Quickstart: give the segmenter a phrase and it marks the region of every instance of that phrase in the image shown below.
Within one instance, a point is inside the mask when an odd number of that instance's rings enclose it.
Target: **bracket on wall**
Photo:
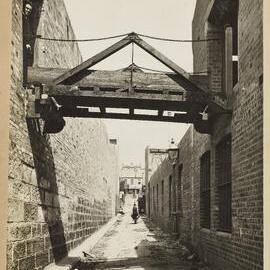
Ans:
[[[57,133],[63,130],[65,125],[65,121],[62,115],[59,111],[59,107],[55,103],[54,99],[43,92],[43,85],[36,86],[27,89],[27,103],[26,110],[27,110],[26,114],[27,118],[34,119],[44,119],[44,124],[43,133]]]

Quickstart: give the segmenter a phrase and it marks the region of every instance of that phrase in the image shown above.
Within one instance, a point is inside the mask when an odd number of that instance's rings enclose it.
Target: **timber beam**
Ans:
[[[114,119],[122,119],[152,121],[170,122],[185,123],[192,123],[193,119],[187,114],[176,114],[173,116],[162,116],[156,115],[140,114],[118,113],[108,113],[104,111],[100,112],[91,112],[86,108],[74,108],[73,110],[67,109],[63,108],[61,108],[59,112],[65,117],[70,117],[89,118],[93,118]]]
[[[131,93],[127,90],[121,91],[116,87],[114,88],[80,87],[76,85],[42,85],[39,87],[35,86],[32,90],[29,90],[28,118],[41,118],[45,120],[45,125],[47,133],[55,133],[61,131],[64,126],[64,122],[63,117],[81,117],[113,119],[123,119],[149,121],[174,122],[177,123],[193,123],[198,131],[202,133],[210,133],[211,129],[210,120],[203,118],[202,113],[208,105],[207,101],[198,93],[181,91],[176,89],[166,90],[156,89],[152,87],[151,90],[143,87],[134,88]],[[210,109],[208,112],[210,116],[215,113]],[[224,113],[221,109],[218,113]],[[124,110],[126,113],[120,112]],[[144,110],[143,114],[140,110]],[[172,112],[169,114],[164,112]]]
[[[80,87],[110,87],[127,88],[130,84],[130,79],[131,75],[129,71],[123,71],[119,70],[115,71],[97,70],[87,70],[84,75],[86,75],[82,79],[71,85],[76,85]],[[159,89],[175,89],[183,91],[187,91],[180,85],[179,81],[180,79],[178,74],[172,73],[153,73],[137,72],[133,71],[133,86],[138,87],[152,88]],[[68,72],[68,69],[51,68],[29,67],[28,70],[28,85],[39,83],[49,85],[54,85],[54,80],[58,77]],[[204,89],[208,86],[206,84],[209,76],[205,75],[190,75],[190,79],[197,83],[202,83]],[[70,85],[72,84],[66,83],[64,85]]]
[[[123,92],[118,92],[117,88],[101,88],[97,93],[94,88],[79,88],[76,86],[56,85],[58,86],[44,86],[43,94],[47,94],[48,97],[54,97],[55,99],[60,105],[69,107],[71,103],[76,106],[95,107],[123,108],[136,109],[164,110],[183,111],[187,111],[196,105],[196,110],[203,111],[206,105],[205,100],[197,94],[188,92],[183,92],[176,90],[171,90],[165,93],[161,90],[152,88],[151,90],[143,88],[135,88],[133,92],[131,93],[127,91]]]
[[[205,128],[205,122],[200,113],[205,107],[205,103],[200,102],[196,99],[192,99],[191,93],[176,95],[169,97],[161,92],[160,94],[142,93],[116,92],[96,91],[96,89],[88,90],[81,90],[76,87],[67,85],[59,85],[55,86],[43,86],[43,88],[36,87],[28,91],[29,95],[28,118],[41,118],[45,120],[46,133],[55,133],[61,131],[64,126],[64,117],[94,118],[115,119],[123,119],[147,121],[155,121],[181,123],[198,123]],[[202,133],[207,133],[208,129],[204,128]],[[170,114],[164,113],[170,111]]]
[[[70,81],[73,81],[73,79],[77,80],[76,76],[78,75],[85,70],[91,67],[110,56],[131,43],[132,41],[129,37],[125,37],[111,46],[85,61],[81,64],[61,75],[54,80],[54,84],[59,84]]]
[[[189,93],[187,95],[193,96],[193,101],[195,99],[208,104],[211,110],[218,113],[226,111],[226,100],[224,97],[212,96],[208,93],[200,91],[192,92],[194,91],[186,91],[179,82],[179,75],[172,73],[167,73],[161,74],[155,73],[133,72],[133,79],[134,91],[138,93],[153,93],[160,94],[161,92],[168,95],[165,99],[169,98],[174,93],[178,95]],[[95,89],[95,93],[108,92],[129,92],[130,82],[130,72],[126,71],[87,70],[83,79],[73,84],[75,89]],[[67,69],[28,67],[28,85],[38,85],[43,84],[56,87],[53,83],[55,79],[68,71]],[[199,85],[206,90],[208,87],[208,75],[190,75],[190,80]]]

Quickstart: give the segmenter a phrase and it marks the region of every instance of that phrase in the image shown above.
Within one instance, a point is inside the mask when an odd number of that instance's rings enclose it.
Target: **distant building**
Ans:
[[[120,191],[121,191],[127,194],[140,194],[138,193],[142,191],[142,188],[145,183],[144,173],[145,173],[144,169],[140,166],[136,165],[125,165],[121,168],[119,181],[120,187]]]

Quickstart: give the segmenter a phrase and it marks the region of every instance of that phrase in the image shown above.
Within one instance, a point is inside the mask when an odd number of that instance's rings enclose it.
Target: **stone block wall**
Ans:
[[[9,213],[7,227],[8,233],[7,256],[7,269],[23,270],[42,269],[51,262],[59,260],[111,218],[115,213],[118,190],[119,167],[117,145],[110,143],[105,127],[101,120],[85,119],[65,119],[66,125],[62,132],[54,135],[47,135],[42,133],[43,121],[27,120],[25,111],[26,99],[26,91],[23,87],[23,49],[22,45],[23,5],[22,0],[13,0],[12,19],[12,49],[10,105],[10,145],[9,149],[8,209]],[[64,43],[40,40],[36,40],[33,48],[34,56],[33,66],[72,68],[79,64],[82,60],[77,43]],[[64,4],[63,0],[44,0],[40,7],[40,18],[36,33],[45,37],[64,38],[75,38]]]

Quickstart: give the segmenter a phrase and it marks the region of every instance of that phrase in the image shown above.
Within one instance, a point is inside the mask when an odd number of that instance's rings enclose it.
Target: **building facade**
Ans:
[[[145,182],[144,173],[145,173],[144,169],[140,166],[134,165],[125,165],[121,167],[119,180],[120,186],[120,191],[122,191],[129,194],[139,194],[142,190],[143,185],[144,187]]]
[[[75,37],[63,0],[43,0],[31,1],[13,0],[12,4],[11,77],[10,104],[9,141],[8,213],[7,234],[7,269],[22,270],[42,269],[51,262],[56,262],[68,254],[68,251],[77,246],[86,238],[115,215],[119,193],[118,181],[119,177],[118,147],[115,140],[110,141],[103,123],[99,120],[87,119],[65,119],[66,125],[63,131],[57,134],[43,134],[43,120],[32,120],[26,119],[26,110],[27,100],[25,84],[27,77],[27,66],[59,68],[71,68],[81,63],[82,59],[77,43],[67,43],[37,39],[36,35],[52,38],[75,39]]]
[[[231,108],[231,114],[217,115],[212,119],[212,129],[209,135],[199,133],[191,126],[179,143],[179,159],[174,165],[165,159],[152,176],[148,184],[147,194],[150,210],[149,216],[165,230],[178,234],[182,242],[192,246],[201,257],[205,261],[214,269],[230,270],[255,269],[263,269],[263,48],[262,1],[241,0],[237,1],[229,0],[197,0],[192,27],[194,40],[205,39],[209,41],[193,43],[194,67],[194,73],[207,69],[209,76],[209,92],[220,99],[226,96]],[[228,50],[232,50],[232,58],[228,61]],[[231,69],[231,77],[227,77],[229,65]],[[227,87],[230,82],[232,87]]]

